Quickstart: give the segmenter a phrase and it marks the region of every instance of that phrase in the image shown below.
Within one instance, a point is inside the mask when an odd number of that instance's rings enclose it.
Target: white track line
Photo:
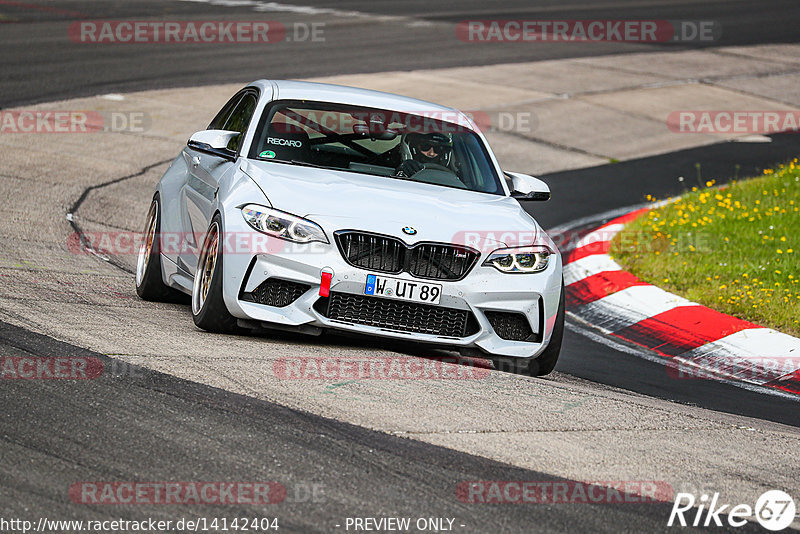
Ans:
[[[620,265],[613,261],[608,255],[602,254],[598,254],[584,257],[564,265],[563,269],[564,283],[567,286],[600,272],[609,271],[618,271],[622,270]]]
[[[578,313],[603,331],[615,332],[654,316],[681,306],[697,306],[697,304],[652,285],[640,285],[626,288],[580,307]]]

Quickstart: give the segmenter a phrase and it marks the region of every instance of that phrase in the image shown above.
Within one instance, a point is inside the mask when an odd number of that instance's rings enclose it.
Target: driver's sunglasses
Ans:
[[[436,153],[439,154],[445,151],[447,149],[441,145],[429,143],[423,143],[418,144],[419,149],[425,153],[433,148]]]

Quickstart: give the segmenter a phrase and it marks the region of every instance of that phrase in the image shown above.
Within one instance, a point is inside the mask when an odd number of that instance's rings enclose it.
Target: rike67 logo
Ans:
[[[770,490],[760,495],[753,508],[748,504],[722,504],[719,499],[719,493],[714,493],[711,497],[704,493],[698,500],[692,493],[677,493],[668,521],[666,526],[722,527],[726,521],[729,527],[741,527],[747,524],[750,520],[754,519],[764,528],[770,531],[778,531],[786,529],[794,522],[796,515],[796,506],[791,496],[781,490]]]

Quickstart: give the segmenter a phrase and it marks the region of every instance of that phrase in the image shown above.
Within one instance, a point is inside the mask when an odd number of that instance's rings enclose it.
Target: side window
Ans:
[[[209,125],[207,130],[221,130],[229,118],[235,106],[242,99],[242,93],[238,93],[230,99],[215,117]]]
[[[229,149],[238,152],[244,138],[244,134],[249,124],[256,107],[257,99],[251,92],[244,95],[229,117],[222,129],[232,131],[237,131],[243,134],[231,140],[228,146]]]

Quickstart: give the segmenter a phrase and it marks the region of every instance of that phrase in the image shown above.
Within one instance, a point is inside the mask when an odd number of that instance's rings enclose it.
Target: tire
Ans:
[[[230,314],[224,302],[222,285],[223,275],[223,251],[220,245],[223,233],[221,216],[217,213],[212,220],[201,247],[197,269],[195,273],[191,302],[192,314],[195,325],[200,328],[210,332],[231,334],[244,332],[237,324],[237,319]]]
[[[565,319],[565,286],[562,278],[560,299],[558,310],[554,327],[549,344],[543,352],[536,358],[530,360],[527,370],[527,374],[531,376],[544,376],[552,372],[556,365],[560,354],[563,338]]]
[[[160,251],[160,200],[157,194],[150,205],[144,229],[144,239],[139,249],[135,274],[136,290],[138,296],[144,300],[159,302],[170,302],[185,301],[185,295],[165,284],[162,277],[162,265]]]
[[[537,377],[546,375],[553,371],[557,363],[562,345],[565,320],[565,290],[562,278],[560,301],[555,323],[549,344],[538,357],[529,359],[517,358],[492,358],[493,365],[496,370]]]

